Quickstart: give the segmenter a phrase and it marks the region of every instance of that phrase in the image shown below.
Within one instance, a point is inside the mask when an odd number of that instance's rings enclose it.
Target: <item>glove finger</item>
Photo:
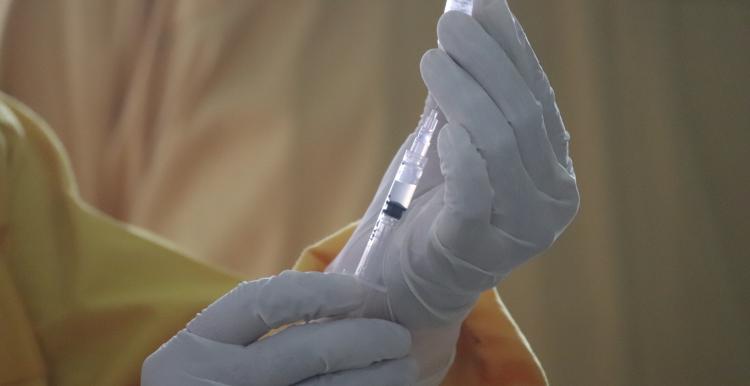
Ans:
[[[445,179],[444,198],[444,204],[454,215],[463,219],[475,220],[489,225],[493,198],[493,191],[487,171],[487,164],[478,152],[476,147],[472,142],[465,128],[450,122],[443,128],[438,137],[438,148],[441,170]]]
[[[181,386],[233,386],[228,384],[204,378],[196,377],[190,375],[186,375],[184,380],[182,380],[175,384]],[[169,385],[159,384],[159,386],[167,386]]]
[[[466,128],[483,157],[494,155],[502,157],[502,164],[503,169],[524,170],[519,155],[515,135],[504,116],[481,86],[443,51],[438,49],[431,49],[424,54],[420,66],[423,79],[433,97],[449,121],[457,123]],[[504,179],[504,183],[513,183],[513,180]]]
[[[261,366],[258,362],[248,358],[248,350],[242,346],[222,343],[201,337],[183,329],[146,359],[142,368],[141,385],[159,386],[196,385],[239,385],[255,378],[248,378],[244,380],[228,369],[247,368],[245,372],[250,373],[255,366]]]
[[[522,163],[537,188],[552,196],[561,196],[564,192],[559,192],[560,182],[570,177],[568,173],[559,163],[548,138],[544,124],[541,107],[524,80],[504,51],[491,36],[487,34],[474,18],[459,12],[451,12],[442,16],[438,25],[438,35],[444,49],[454,61],[473,77],[483,88],[508,120],[517,140]]]
[[[364,368],[333,373],[317,376],[299,383],[295,386],[342,386],[357,385],[380,386],[410,386],[416,383],[418,375],[418,369],[415,361],[411,358],[403,358],[403,359],[383,361]]]
[[[187,329],[195,334],[215,341],[240,345],[247,345],[264,335],[272,329],[301,320],[310,320],[343,315],[355,310],[363,305],[367,290],[356,278],[346,275],[327,273],[286,271],[277,276],[242,283],[212,304],[188,323]]]
[[[568,145],[570,137],[561,118],[553,90],[546,75],[521,25],[511,11],[506,0],[477,0],[474,6],[473,17],[480,23],[483,28],[506,52],[538,101],[542,104],[543,113],[546,129],[552,146],[559,162],[572,173],[572,167],[568,154]]]
[[[499,279],[496,273],[505,271],[504,267],[499,267],[497,249],[506,251],[529,247],[526,243],[511,237],[504,233],[498,234],[496,229],[491,224],[494,190],[491,185],[486,162],[477,151],[476,146],[472,143],[468,133],[463,127],[448,123],[438,138],[438,148],[445,181],[443,205],[433,229],[434,237],[432,248],[436,248],[435,256],[440,256],[439,260],[427,262],[432,267],[424,267],[420,264],[416,264],[412,267],[413,271],[442,272],[440,277],[451,278],[451,285],[469,292],[488,288],[496,284]],[[430,276],[422,272],[421,276]]]
[[[528,107],[537,105],[537,101],[526,83],[504,50],[482,27],[473,17],[459,12],[449,12],[440,17],[437,28],[438,36],[443,48],[451,58],[472,76],[484,89],[510,122],[522,120],[524,114],[529,116]],[[500,93],[492,86],[502,85],[504,93]]]
[[[314,376],[346,370],[363,368],[384,360],[397,359],[407,356],[411,348],[411,337],[409,331],[398,324],[378,319],[343,319],[295,326],[286,329],[272,336],[263,339],[248,347],[253,352],[257,354],[253,357],[263,357],[264,366],[258,366],[252,376],[258,379],[266,379],[274,381],[260,384],[292,384]]]
[[[529,194],[535,187],[521,161],[514,132],[501,112],[481,86],[443,51],[435,49],[429,51],[423,56],[421,64],[422,76],[430,91],[449,121],[459,124],[466,129],[480,154],[487,161],[487,168],[494,190],[493,211],[503,216],[513,213],[515,203],[527,201]]]

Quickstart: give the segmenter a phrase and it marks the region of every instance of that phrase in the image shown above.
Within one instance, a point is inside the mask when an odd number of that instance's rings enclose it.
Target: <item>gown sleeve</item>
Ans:
[[[138,385],[141,365],[145,357],[185,325],[199,310],[236,285],[239,279],[197,261],[155,235],[105,216],[81,200],[67,158],[59,141],[42,120],[20,103],[0,92],[0,385],[27,386]]]

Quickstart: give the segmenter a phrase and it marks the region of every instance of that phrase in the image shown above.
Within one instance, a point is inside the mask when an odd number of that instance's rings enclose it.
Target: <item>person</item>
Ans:
[[[349,275],[290,272],[241,284],[207,308],[145,360],[141,381],[143,385],[289,384],[544,384],[546,380],[525,341],[491,289],[515,267],[550,246],[574,217],[579,201],[572,164],[567,152],[568,139],[551,88],[518,23],[503,1],[480,1],[472,17],[450,12],[439,21],[438,36],[444,50],[431,50],[422,58],[421,73],[431,95],[425,110],[439,106],[445,117],[412,207],[387,250],[382,279],[389,291],[381,296]],[[3,243],[4,271],[14,285],[1,292],[13,309],[14,371],[5,376],[10,381],[61,384],[126,384],[133,381],[132,366],[141,361],[144,348],[186,316],[185,312],[224,291],[231,278],[185,259],[158,239],[103,217],[81,201],[59,144],[31,111],[6,96],[1,109],[5,162],[3,201],[10,204],[2,228],[11,230]],[[385,175],[376,195],[356,230],[353,225],[305,252],[297,268],[338,271],[355,264],[403,152],[403,146]],[[113,334],[83,326],[111,322]],[[383,303],[393,312],[393,321],[384,320]],[[345,317],[362,308],[363,317]]]

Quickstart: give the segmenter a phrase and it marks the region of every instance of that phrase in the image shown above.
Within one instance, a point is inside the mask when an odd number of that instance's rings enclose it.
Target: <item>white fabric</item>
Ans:
[[[395,229],[382,260],[387,299],[369,300],[365,316],[381,316],[388,307],[395,320],[411,330],[414,343],[412,352],[420,366],[420,385],[438,384],[450,366],[461,323],[482,291],[492,288],[514,268],[551,246],[575,216],[579,205],[579,196],[568,148],[568,137],[549,83],[519,24],[504,1],[476,1],[472,17],[458,12],[445,13],[439,21],[438,36],[442,49],[429,50],[422,59],[421,73],[431,95],[425,108],[427,113],[435,102],[444,114],[442,127],[410,209]],[[410,136],[394,159],[358,229],[330,269],[337,272],[352,271],[357,264]]]
[[[142,371],[142,386],[248,385],[283,386],[295,384],[308,385],[348,385],[401,386],[412,385],[416,376],[416,365],[408,355],[411,343],[409,331],[394,323],[378,319],[331,319],[354,311],[362,306],[369,290],[351,276],[328,273],[286,271],[278,276],[243,283],[208,307],[145,361]],[[264,337],[271,330],[297,322],[315,320],[315,322],[294,325],[272,335]]]

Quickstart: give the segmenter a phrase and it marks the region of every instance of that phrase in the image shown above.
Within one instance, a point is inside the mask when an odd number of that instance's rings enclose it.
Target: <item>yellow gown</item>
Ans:
[[[174,245],[140,228],[114,220],[86,204],[81,198],[62,144],[38,116],[10,97],[0,93],[0,385],[29,386],[78,386],[83,385],[114,386],[137,385],[142,361],[146,356],[178,330],[199,310],[236,284],[241,278],[218,270],[188,256]],[[493,290],[484,294],[463,326],[456,359],[444,385],[546,385],[544,374],[525,340]],[[350,226],[302,252],[295,268],[303,270],[323,270],[342,247],[353,228]]]

